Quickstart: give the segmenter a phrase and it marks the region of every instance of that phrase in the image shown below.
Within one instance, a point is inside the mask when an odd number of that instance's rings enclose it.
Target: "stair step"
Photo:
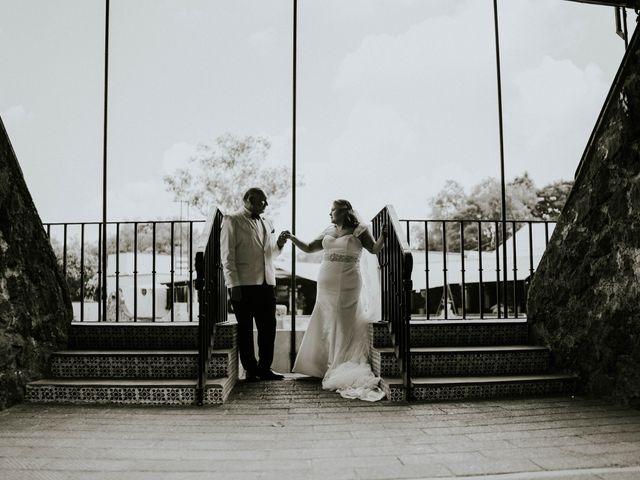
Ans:
[[[78,377],[91,378],[172,378],[176,379],[185,378],[196,378],[198,369],[198,350],[67,350],[54,352],[51,358],[51,375],[55,378],[74,378]],[[209,375],[213,377],[224,377],[229,375],[231,371],[230,365],[234,360],[236,353],[236,349],[219,349],[212,352],[209,367]]]
[[[153,405],[190,405],[196,403],[196,391],[197,381],[188,379],[134,379],[136,380],[80,378],[76,379],[48,379],[31,382],[26,386],[26,401],[38,403],[104,404]],[[209,404],[222,403],[227,397],[236,381],[235,377],[208,379],[205,391],[204,403]]]
[[[565,394],[574,392],[577,376],[569,374],[537,374],[533,375],[470,376],[438,377],[424,377],[413,378],[412,399],[421,401],[458,400],[480,398],[487,398],[511,396],[527,396],[561,394]],[[406,401],[405,394],[400,378],[383,378],[381,380],[381,386],[386,393],[388,398],[393,401]]]
[[[549,352],[547,348],[527,345],[493,345],[489,346],[442,347],[416,347],[411,349],[411,372],[413,376],[488,375],[545,373],[549,367]],[[371,350],[371,358],[374,372],[378,375],[385,376],[395,376],[399,374],[397,357],[393,348],[383,348]]]
[[[501,352],[524,351],[547,351],[548,349],[542,346],[526,345],[481,345],[477,346],[455,346],[433,347],[411,347],[411,353],[436,353],[443,354],[447,353],[474,352]]]
[[[483,320],[412,320],[410,326],[411,347],[486,345],[496,345],[527,344],[529,338],[527,321],[523,318],[499,320],[495,319]],[[375,322],[370,325],[370,338],[374,347],[391,347],[392,343],[387,322]]]
[[[198,323],[185,322],[165,323],[141,323],[73,322],[70,327],[68,345],[71,350],[186,350],[197,349],[198,333]],[[225,322],[217,326],[218,330],[215,340],[214,348],[230,348],[235,344],[236,322]]]

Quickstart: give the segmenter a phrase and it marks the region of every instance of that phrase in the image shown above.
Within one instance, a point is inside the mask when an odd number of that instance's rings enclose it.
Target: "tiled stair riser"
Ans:
[[[372,370],[376,376],[382,376],[395,377],[399,375],[399,369],[397,357],[394,351],[383,351],[376,349],[372,349],[370,353],[370,362],[372,366]]]
[[[489,323],[475,323],[469,322],[468,324],[448,323],[443,321],[426,324],[422,324],[418,322],[412,323],[410,330],[411,347],[479,346],[528,344],[528,325],[524,322],[515,323],[504,321]],[[369,325],[369,333],[370,345],[374,348],[390,348],[393,344],[388,324],[384,322],[376,322]]]
[[[418,324],[412,325],[410,332],[411,346],[430,346],[434,347],[457,346],[480,346],[524,344],[528,343],[528,326],[524,323],[516,323],[500,322],[485,324],[476,324],[470,323],[466,325],[455,324],[447,325],[444,321],[439,324],[422,325]]]
[[[435,353],[425,353],[411,352],[411,372],[413,376],[442,376],[465,375],[489,375],[546,372],[549,367],[549,355],[547,350],[538,350],[534,351],[495,352]],[[395,352],[372,350],[371,357],[374,374],[387,377],[396,377],[399,373]]]
[[[150,405],[193,405],[196,401],[196,387],[176,387],[158,386],[154,387],[140,386],[133,386],[129,387],[115,386],[92,387],[88,386],[63,386],[49,385],[35,386],[27,385],[26,400],[30,402],[41,403],[86,404]],[[205,391],[204,404],[221,404],[227,399],[236,382],[229,378],[224,384],[208,386]]]
[[[181,350],[197,349],[198,329],[197,324],[172,325],[134,324],[93,324],[89,325],[73,324],[69,331],[69,349],[76,350],[164,350],[168,349]]]
[[[570,375],[547,374],[550,366],[550,356],[547,349],[529,347],[528,326],[525,321],[511,321],[494,322],[411,322],[411,361],[413,384],[410,400],[423,401],[443,401],[500,397],[566,394],[574,391],[576,378]],[[407,393],[401,382],[396,353],[391,347],[393,343],[386,322],[370,324],[369,335],[371,349],[370,358],[375,374],[382,377],[381,387],[391,402],[402,402],[407,400]]]
[[[181,350],[198,349],[198,325],[189,323],[183,324],[87,324],[73,323],[69,331],[69,349],[76,350],[162,350],[166,349]],[[214,349],[221,349],[230,348],[235,345],[236,329],[234,323],[225,323],[217,326]]]
[[[425,387],[417,386],[412,389],[412,397],[417,400],[429,401],[438,400],[458,400],[476,398],[486,398],[520,396],[529,396],[559,394],[571,391],[571,386],[569,382],[565,381],[546,381],[542,382],[502,383],[478,385],[459,385],[436,387]]]
[[[369,324],[369,330],[368,328],[369,338],[369,344],[374,348],[385,348],[393,346],[392,340],[388,325],[386,322],[375,322]]]
[[[151,405],[190,405],[196,403],[197,355],[176,352],[156,355],[148,350],[194,350],[197,342],[197,325],[136,325],[132,326],[112,325],[72,325],[70,337],[70,347],[79,350],[139,350],[126,355],[103,353],[98,354],[54,355],[50,369],[58,376],[52,380],[44,380],[27,385],[26,392],[27,401],[42,403]],[[219,404],[226,400],[237,380],[238,366],[235,323],[218,325],[213,348],[224,352],[213,352],[209,367],[209,380],[204,393],[204,404]]]
[[[573,392],[575,388],[575,380],[550,380],[531,382],[513,382],[461,385],[448,385],[428,386],[414,385],[411,391],[411,399],[418,401],[444,401],[506,397],[530,396],[564,394]],[[381,386],[391,401],[406,401],[406,394],[404,389],[400,384],[383,382]]]
[[[198,357],[194,354],[167,354],[151,355],[144,353],[133,353],[125,355],[93,354],[89,355],[53,354],[51,364],[51,375],[56,378],[168,378],[195,378],[197,374],[197,367]],[[228,376],[229,364],[237,354],[237,348],[220,352],[214,352],[210,360],[209,369],[209,376],[214,378]]]
[[[233,354],[229,356],[225,364],[220,366],[220,372],[216,371],[216,367],[210,367],[209,374],[209,378],[226,377],[226,380],[221,387],[215,386],[208,386],[205,391],[204,400],[204,404],[219,404],[224,403],[227,399],[238,380],[238,375],[239,363],[237,351],[237,347],[233,347]],[[218,373],[222,373],[224,369],[224,375],[218,375]],[[235,343],[235,335],[234,337],[234,345]]]
[[[195,403],[195,387],[175,387],[159,386],[155,387],[139,386],[124,387],[116,386],[93,387],[89,386],[58,386],[52,385],[32,386],[28,385],[26,399],[31,402],[44,403],[98,404],[162,405],[189,405]]]

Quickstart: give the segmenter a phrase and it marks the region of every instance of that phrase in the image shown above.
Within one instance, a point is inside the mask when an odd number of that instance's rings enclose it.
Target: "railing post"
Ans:
[[[84,254],[85,232],[85,225],[83,222],[81,225],[80,254],[81,255],[80,262],[80,321],[83,322],[84,320],[84,305],[85,289],[84,285],[85,279],[85,261]]]
[[[138,305],[137,301],[138,295],[138,280],[137,282],[138,270],[137,258],[138,250],[138,223],[134,221],[134,244],[133,248],[134,252],[134,266],[133,270],[134,282],[134,291],[133,295],[134,301],[134,323],[137,322],[138,312]]]
[[[199,307],[198,320],[198,347],[200,353],[203,350],[202,340],[205,336],[204,331],[206,323],[206,304],[204,255],[204,252],[197,252],[195,258],[195,264],[196,274],[195,287],[197,294]],[[196,401],[199,406],[203,405],[204,397],[204,380],[202,373],[203,367],[202,362],[204,357],[200,354],[198,360],[198,375],[196,391]]]
[[[152,224],[152,322],[156,322],[156,234],[157,236],[156,228],[156,224],[155,220]]]
[[[116,234],[115,257],[115,319],[116,323],[119,322],[119,310],[120,312],[119,303],[120,302],[119,289],[119,242],[120,222],[116,222]]]
[[[405,397],[407,401],[411,400],[412,394],[411,369],[411,328],[410,328],[412,304],[412,281],[410,278],[403,281],[403,290],[404,294],[403,307],[403,322],[405,345],[403,362],[404,366],[403,379],[403,384],[405,391]]]
[[[171,264],[170,269],[170,277],[171,293],[170,297],[171,301],[170,322],[174,322],[175,318],[174,317],[175,312],[174,305],[176,296],[175,295],[175,247],[174,228],[175,222],[171,220],[170,225],[170,242],[171,246],[170,259]]]

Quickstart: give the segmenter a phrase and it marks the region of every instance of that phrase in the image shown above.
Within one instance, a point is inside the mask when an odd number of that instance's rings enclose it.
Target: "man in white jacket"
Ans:
[[[265,193],[260,188],[251,188],[244,194],[244,208],[237,212],[225,216],[223,221],[220,240],[222,266],[227,286],[231,291],[231,301],[238,324],[238,342],[241,362],[247,373],[247,381],[268,380],[278,380],[284,377],[272,371],[271,364],[273,360],[276,329],[276,318],[275,314],[276,298],[275,290],[276,280],[273,259],[279,255],[286,242],[285,231],[276,238],[274,228],[271,222],[262,216],[268,203]],[[256,360],[253,343],[253,328],[254,318],[258,333],[259,360]]]

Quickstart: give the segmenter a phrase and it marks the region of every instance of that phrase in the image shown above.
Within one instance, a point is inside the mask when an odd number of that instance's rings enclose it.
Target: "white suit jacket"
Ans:
[[[276,280],[273,259],[280,255],[281,250],[277,245],[277,239],[273,225],[269,220],[262,218],[255,220],[247,210],[243,210],[225,216],[223,220],[220,240],[221,258],[226,285],[229,288],[246,285],[260,285],[264,283],[275,286]]]

